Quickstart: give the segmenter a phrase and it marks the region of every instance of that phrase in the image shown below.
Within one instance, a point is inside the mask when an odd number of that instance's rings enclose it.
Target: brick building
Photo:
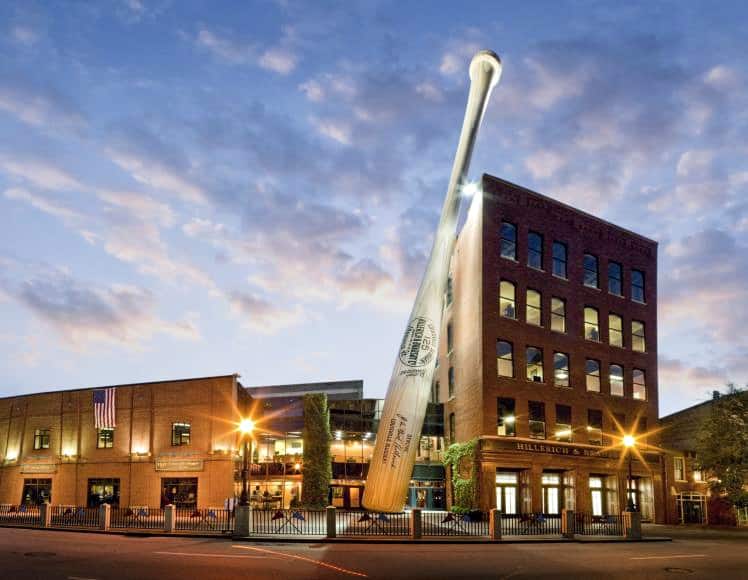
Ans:
[[[645,462],[634,460],[631,495],[646,520],[665,521],[662,464],[659,454],[646,450],[646,432],[658,419],[657,364],[657,246],[656,242],[514,184],[484,174],[482,182],[483,195],[474,198],[456,245],[447,291],[437,378],[433,395],[445,404],[445,433],[450,441],[462,442],[478,437],[481,509],[497,507],[507,513],[536,512],[557,513],[564,507],[597,514],[618,512],[626,506],[627,464],[621,460],[621,435],[634,433]]]

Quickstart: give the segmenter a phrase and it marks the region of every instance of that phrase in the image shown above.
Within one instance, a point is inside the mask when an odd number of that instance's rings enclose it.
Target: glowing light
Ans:
[[[633,447],[636,443],[635,438],[631,435],[624,435],[623,439],[622,440],[624,446],[628,448]]]
[[[573,432],[569,429],[565,429],[567,430],[562,430],[556,431],[555,436],[557,437],[561,437],[570,436]]]
[[[14,461],[18,458],[17,453],[13,452],[8,452],[5,459],[10,462]]]
[[[482,192],[481,185],[479,181],[469,181],[462,185],[460,192],[463,197],[469,198],[474,196]]]
[[[342,431],[338,430],[335,433],[335,438],[338,440],[342,439],[342,435],[343,435]]]
[[[255,425],[254,421],[250,419],[246,418],[240,421],[239,426],[239,431],[244,434],[249,434],[253,432]]]
[[[503,420],[505,424],[511,424],[515,423],[516,418],[512,415],[511,415],[504,417],[504,419]]]
[[[300,463],[296,463],[294,466],[294,468],[296,471],[300,471],[301,467],[301,465]]]

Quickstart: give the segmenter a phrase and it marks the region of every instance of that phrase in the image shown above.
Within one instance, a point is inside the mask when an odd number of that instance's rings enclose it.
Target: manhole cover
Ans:
[[[45,558],[52,557],[56,556],[56,553],[52,552],[45,552],[42,551],[38,552],[28,552],[24,553],[24,556],[31,557],[38,557]]]
[[[684,568],[670,567],[666,567],[664,570],[669,573],[678,574],[693,574],[695,570]]]

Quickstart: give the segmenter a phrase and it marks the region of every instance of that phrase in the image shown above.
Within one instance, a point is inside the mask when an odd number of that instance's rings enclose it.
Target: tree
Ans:
[[[329,422],[329,411],[327,401],[327,395],[323,393],[306,394],[303,399],[304,413],[303,444],[303,471],[302,504],[308,508],[325,508],[328,504],[328,493],[332,472],[330,447],[331,437]]]
[[[703,421],[697,438],[697,460],[700,468],[711,475],[710,484],[713,491],[724,496],[735,506],[748,505],[748,495],[743,488],[748,480],[748,391],[737,389],[733,384],[729,384],[727,394],[715,399],[709,417]]]

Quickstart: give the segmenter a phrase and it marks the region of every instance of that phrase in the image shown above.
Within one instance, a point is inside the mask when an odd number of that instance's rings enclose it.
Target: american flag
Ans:
[[[116,424],[115,400],[116,388],[114,387],[103,389],[95,389],[93,392],[93,401],[95,424],[95,428],[99,429],[106,428],[114,428]]]

